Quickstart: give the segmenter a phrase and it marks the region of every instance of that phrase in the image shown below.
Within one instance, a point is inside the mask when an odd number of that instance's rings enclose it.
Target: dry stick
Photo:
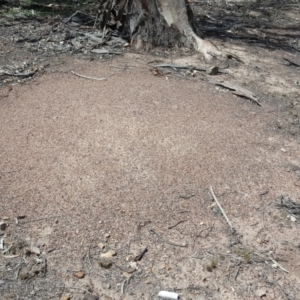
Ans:
[[[145,247],[141,253],[134,258],[135,263],[136,262],[141,260],[146,252],[148,251],[148,247],[149,246]]]
[[[134,275],[135,274],[131,274],[131,276],[125,280],[123,282],[121,286],[121,295],[124,295],[125,293],[126,284],[128,286],[130,282],[130,281]]]
[[[53,218],[60,217],[60,215],[56,215],[58,216],[52,216],[40,218],[26,221],[21,223],[19,223],[19,225],[23,225],[23,224],[37,221]]]
[[[98,20],[99,14],[100,13],[97,13],[94,24],[93,29],[97,28],[96,27],[96,24]]]
[[[63,286],[57,286],[57,288],[67,289],[71,289],[80,290],[89,294],[90,294],[92,293],[87,290],[83,288],[77,287]]]
[[[271,261],[282,270],[287,273],[289,273],[289,271],[288,271],[280,265],[277,261],[272,258],[270,258]]]
[[[90,256],[90,250],[91,246],[89,245],[87,256],[88,264],[89,262],[91,272],[96,274],[103,278],[105,278],[105,275],[102,274],[95,271],[91,263]]]
[[[210,186],[210,191],[215,201],[219,207],[222,213],[228,224],[231,229],[232,232],[235,232],[235,230],[228,218],[226,214],[218,200],[214,193],[212,186]]]
[[[107,80],[107,78],[100,78],[90,77],[83,75],[77,73],[73,71],[71,71],[71,73],[79,77],[81,77],[87,79],[102,81]]]
[[[171,245],[181,247],[187,247],[187,245],[185,244],[177,244],[170,242],[166,240],[152,229],[148,230],[156,235],[165,242]]]
[[[274,259],[271,257],[267,258],[257,252],[255,252],[253,253],[259,256],[265,260],[265,261],[269,260],[271,261],[283,271],[287,273],[289,273],[289,271],[287,270],[282,266]]]
[[[235,280],[235,282],[237,278],[240,270],[240,267],[238,267],[238,269],[236,273],[234,278]]]
[[[172,229],[178,225],[182,223],[188,221],[186,220],[182,220],[173,225],[168,227],[168,229]]]
[[[113,265],[120,269],[122,271],[126,273],[130,273],[129,274],[133,273],[138,269],[127,270],[123,268],[115,263]]]

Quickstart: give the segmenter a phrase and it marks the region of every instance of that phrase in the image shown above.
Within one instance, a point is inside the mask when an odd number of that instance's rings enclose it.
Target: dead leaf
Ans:
[[[71,298],[69,294],[63,294],[60,299],[61,300],[69,300]]]
[[[39,234],[41,237],[44,237],[51,234],[52,232],[52,228],[48,227],[46,227],[46,228],[42,230]]]
[[[79,279],[80,279],[84,278],[85,274],[83,271],[81,271],[74,273],[74,276]]]
[[[112,250],[107,251],[106,253],[102,253],[100,256],[100,257],[105,258],[112,258],[112,257],[117,255],[116,251]]]
[[[208,68],[206,71],[207,74],[210,75],[217,75],[219,72],[219,67],[215,66]]]
[[[99,297],[95,295],[91,295],[87,294],[83,297],[83,300],[99,300]]]
[[[256,291],[256,295],[261,298],[265,296],[266,296],[267,290],[264,288],[260,288],[260,289]]]
[[[103,243],[99,243],[98,246],[100,249],[104,249],[105,248],[105,244]]]
[[[137,269],[137,262],[131,262],[128,264],[131,269]]]
[[[154,76],[162,77],[166,75],[161,71],[156,68],[151,68],[150,71]]]
[[[292,222],[296,222],[298,220],[293,216],[291,216],[291,220]]]
[[[114,299],[106,295],[103,295],[101,299],[102,300],[112,300]]]

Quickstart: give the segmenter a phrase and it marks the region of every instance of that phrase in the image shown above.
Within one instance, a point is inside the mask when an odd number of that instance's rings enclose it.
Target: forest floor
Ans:
[[[150,53],[135,53],[125,47],[120,56],[115,54],[117,47],[108,54],[91,52],[74,41],[74,33],[84,30],[91,34],[90,28],[75,29],[57,20],[44,22],[24,15],[23,10],[1,11],[0,66],[0,292],[2,299],[86,299],[158,299],[158,293],[163,290],[179,294],[181,299],[300,299],[300,76],[299,4],[276,9],[257,7],[237,8],[197,5],[193,8],[203,28],[211,27],[210,21],[223,15],[224,25],[242,18],[243,24],[225,31],[207,30],[206,35],[217,45],[239,59],[205,62],[201,56],[186,49],[156,49]],[[229,90],[211,83],[211,79],[237,85],[254,93],[261,106],[247,98],[235,95]],[[207,69],[217,65],[222,72],[214,75],[191,68],[160,68],[155,65],[162,63],[183,66],[200,66]],[[211,193],[212,188],[223,210],[219,207]]]

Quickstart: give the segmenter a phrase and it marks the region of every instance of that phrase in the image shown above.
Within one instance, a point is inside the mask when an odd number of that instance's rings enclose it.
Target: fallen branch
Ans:
[[[283,60],[284,60],[288,63],[287,66],[291,66],[300,67],[300,63],[295,63],[297,62],[291,61],[291,60],[287,58],[283,58]]]
[[[87,79],[102,81],[107,80],[107,78],[100,78],[90,77],[83,75],[77,73],[73,71],[71,71],[71,73],[79,77],[81,77]]]
[[[231,230],[233,234],[235,231],[235,230],[228,218],[226,214],[218,200],[214,193],[212,186],[210,186],[210,191],[215,201],[219,207],[219,208],[221,211]]]
[[[155,65],[155,68],[171,68],[175,70],[179,69],[194,70],[199,71],[203,71],[209,73],[212,68],[211,67],[209,68],[193,66],[184,66],[176,64],[171,64],[163,63],[161,64]],[[223,73],[227,74],[228,72],[221,69],[217,67],[217,73]]]
[[[182,247],[187,247],[187,244],[176,244],[172,242],[170,242],[166,240],[152,229],[148,230],[156,235],[161,239],[168,244],[175,246]]]
[[[201,26],[200,29],[201,31],[214,32],[223,32],[228,30],[237,25],[239,25],[240,28],[241,26],[241,21],[237,21],[224,27],[205,27]]]
[[[121,55],[124,53],[120,52],[114,51],[113,50],[103,49],[95,49],[91,50],[92,53],[101,54],[110,54]]]
[[[220,82],[210,78],[208,78],[208,82],[212,83],[213,84],[221,86],[233,91],[233,93],[239,96],[245,97],[251,100],[257,104],[259,106],[261,106],[261,104],[258,100],[257,96],[255,94],[248,90],[235,84],[230,83],[226,82]]]

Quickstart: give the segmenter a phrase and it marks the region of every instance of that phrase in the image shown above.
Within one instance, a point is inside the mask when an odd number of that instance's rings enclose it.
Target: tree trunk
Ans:
[[[195,34],[189,22],[187,11],[189,8],[184,0],[100,0],[100,22],[102,29],[109,27],[118,31],[124,36],[128,38],[133,48],[147,51],[156,46],[166,46],[168,47],[177,45],[191,47],[200,52],[209,60],[212,56],[221,54],[215,46],[210,42],[202,39]]]

